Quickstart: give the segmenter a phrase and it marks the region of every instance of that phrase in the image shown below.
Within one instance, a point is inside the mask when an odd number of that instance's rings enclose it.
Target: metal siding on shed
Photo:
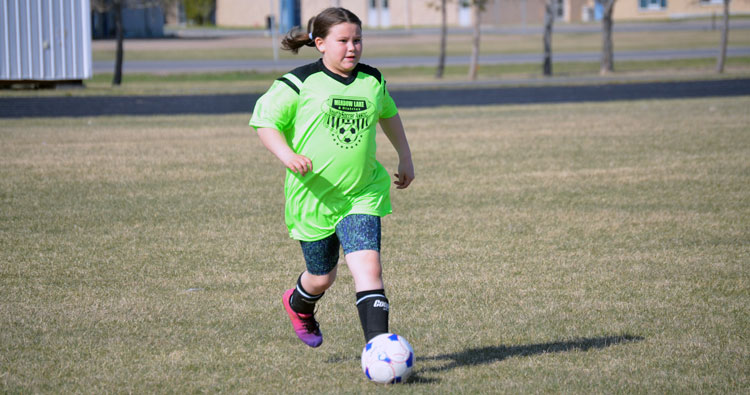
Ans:
[[[86,79],[92,77],[91,52],[90,0],[0,0],[0,58],[0,80],[12,81],[19,80],[53,81]]]

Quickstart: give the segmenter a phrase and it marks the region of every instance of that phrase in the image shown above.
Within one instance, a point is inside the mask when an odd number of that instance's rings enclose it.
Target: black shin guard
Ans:
[[[376,336],[383,333],[388,333],[388,327],[389,305],[388,300],[383,289],[378,290],[364,291],[356,293],[357,303],[356,303],[366,342],[370,340]]]
[[[305,291],[301,284],[301,274],[298,279],[296,287],[290,298],[290,307],[296,312],[302,314],[310,314],[314,313],[315,305],[318,300],[325,294],[323,293],[316,295],[311,295]]]

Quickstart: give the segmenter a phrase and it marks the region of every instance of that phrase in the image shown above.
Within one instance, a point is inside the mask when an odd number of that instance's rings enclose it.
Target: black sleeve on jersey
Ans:
[[[291,71],[290,73],[296,76],[302,82],[304,82],[306,78],[315,73],[322,71],[322,61],[318,59],[318,61],[299,67]]]
[[[298,94],[300,93],[300,91],[298,87],[292,82],[288,79],[284,77],[281,77],[276,80],[282,82],[289,86],[292,89]]]
[[[365,64],[361,63],[359,63],[356,68],[357,71],[360,72],[373,76],[375,78],[382,84],[384,83],[381,72],[375,68]]]

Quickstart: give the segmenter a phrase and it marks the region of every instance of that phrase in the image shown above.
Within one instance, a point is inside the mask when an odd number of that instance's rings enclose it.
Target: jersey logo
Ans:
[[[331,136],[339,147],[348,149],[356,147],[362,140],[363,132],[369,128],[375,108],[373,104],[365,98],[359,97],[335,96],[331,96],[324,102],[322,110],[325,115],[324,121],[328,128]]]

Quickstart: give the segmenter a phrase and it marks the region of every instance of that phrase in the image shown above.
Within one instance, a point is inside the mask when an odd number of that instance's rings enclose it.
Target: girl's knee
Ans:
[[[367,276],[373,279],[381,279],[382,277],[382,267],[379,262],[374,262],[367,265],[366,264],[365,272]]]
[[[303,286],[311,292],[318,294],[323,292],[329,288],[335,282],[336,278],[336,269],[326,274],[322,275],[314,275],[307,272],[303,275]]]

